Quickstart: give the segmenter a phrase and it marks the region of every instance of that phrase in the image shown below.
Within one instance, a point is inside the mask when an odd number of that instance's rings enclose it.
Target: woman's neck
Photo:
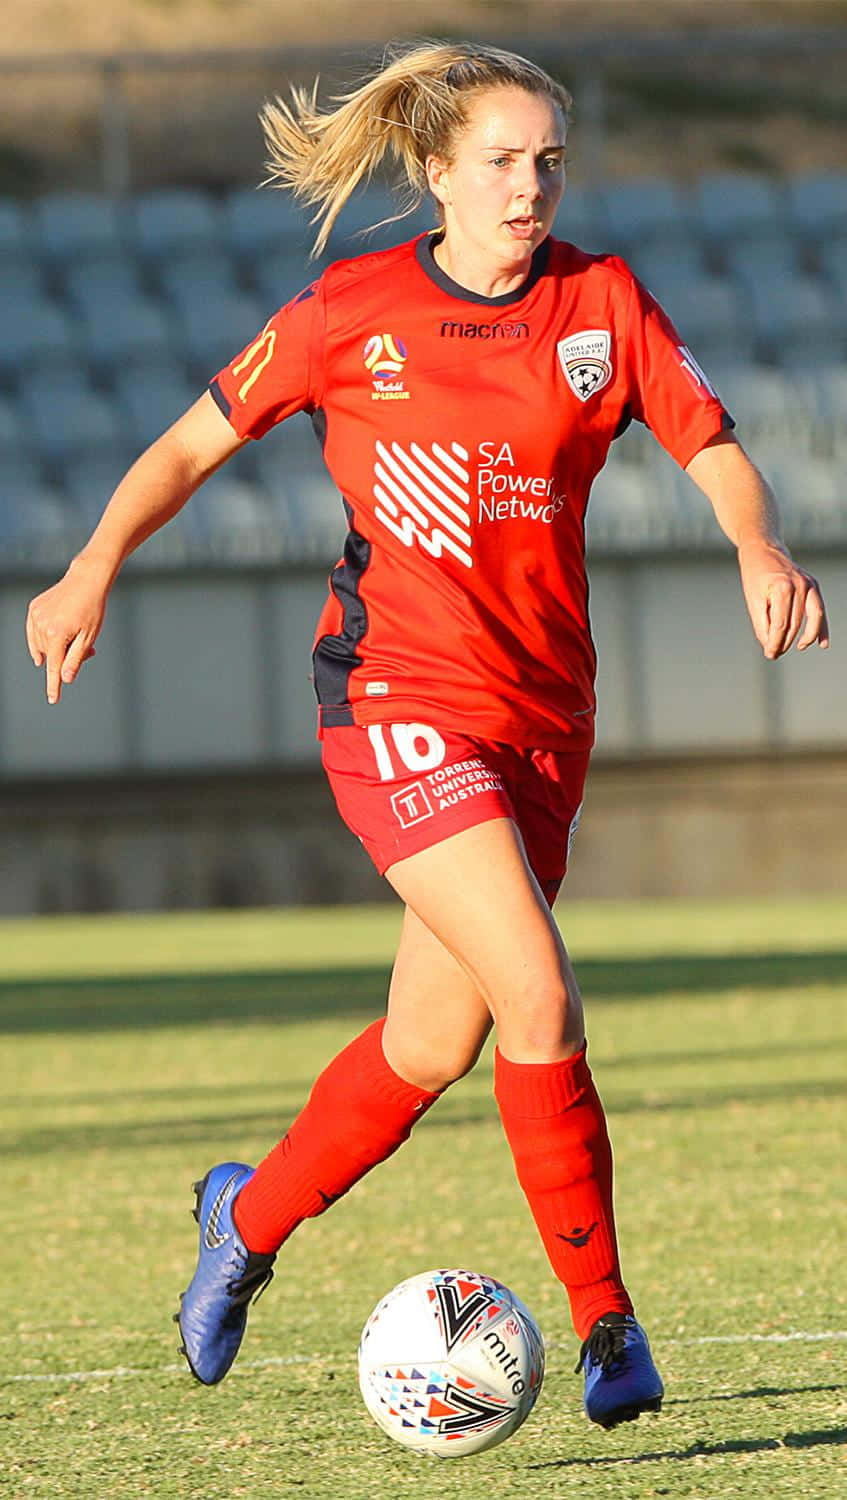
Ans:
[[[525,257],[516,260],[513,265],[494,264],[488,259],[475,255],[471,252],[459,250],[445,239],[441,238],[433,243],[432,252],[436,265],[453,281],[466,290],[488,298],[494,298],[516,291],[529,276],[532,264],[532,253],[528,252]]]

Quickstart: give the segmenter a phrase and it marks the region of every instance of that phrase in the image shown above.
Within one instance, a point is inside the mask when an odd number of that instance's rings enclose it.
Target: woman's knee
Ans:
[[[434,1029],[432,1034],[410,1034],[397,1027],[392,1027],[390,1016],[383,1035],[383,1046],[387,1060],[394,1071],[406,1081],[429,1092],[441,1092],[473,1069],[479,1057],[490,1027],[486,1027],[473,1037],[446,1038]]]
[[[494,1012],[500,1050],[512,1061],[533,1062],[554,1061],[577,1052],[584,1042],[584,1018],[580,992],[572,976],[557,974],[517,987],[511,994],[504,996]]]

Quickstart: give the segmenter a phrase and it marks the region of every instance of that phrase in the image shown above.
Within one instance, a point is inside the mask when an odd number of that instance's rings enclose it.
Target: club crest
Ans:
[[[604,388],[611,380],[613,372],[611,357],[611,334],[606,330],[585,330],[557,343],[557,351],[561,367],[571,389],[580,401],[584,402]]]

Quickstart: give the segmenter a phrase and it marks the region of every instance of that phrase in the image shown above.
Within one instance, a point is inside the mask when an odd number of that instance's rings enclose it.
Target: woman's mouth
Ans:
[[[527,239],[532,237],[540,227],[539,221],[532,215],[516,217],[505,222],[507,229],[514,238],[521,239]]]

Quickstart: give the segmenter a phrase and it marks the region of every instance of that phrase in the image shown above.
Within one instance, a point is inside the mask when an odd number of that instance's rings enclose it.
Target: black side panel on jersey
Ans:
[[[354,528],[352,505],[344,498],[344,505],[349,527],[345,542],[343,559],[332,572],[330,582],[331,590],[342,606],[342,628],[338,634],[322,636],[317,642],[313,655],[315,692],[321,708],[321,724],[327,728],[353,724],[353,717],[348,692],[350,672],[363,663],[356,651],[367,630],[367,611],[359,592],[361,579],[370,562],[371,544]]]
[[[232,409],[229,401],[221,389],[217,379],[214,379],[209,386],[210,393],[225,417],[229,419]]]

